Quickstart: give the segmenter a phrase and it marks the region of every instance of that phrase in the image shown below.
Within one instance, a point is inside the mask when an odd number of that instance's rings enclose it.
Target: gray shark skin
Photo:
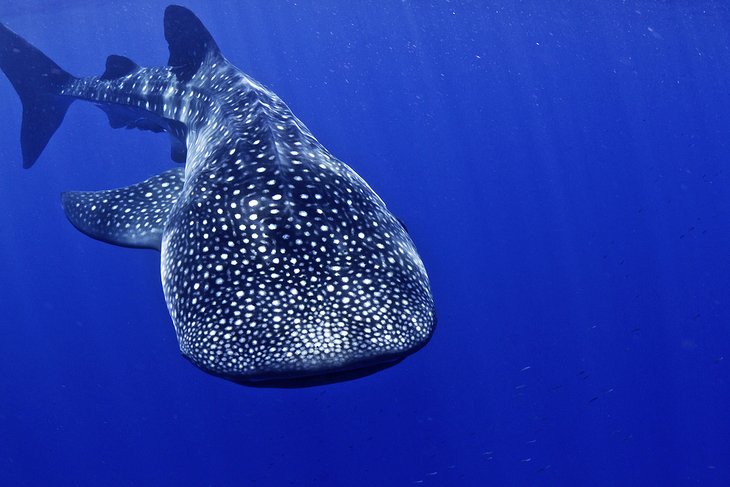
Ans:
[[[427,344],[435,328],[434,305],[426,270],[406,229],[370,187],[352,169],[331,155],[276,95],[229,63],[201,22],[186,8],[172,5],[165,10],[165,35],[171,52],[168,66],[145,68],[121,56],[109,56],[103,76],[74,78],[5,26],[0,26],[0,64],[24,103],[21,142],[25,167],[33,165],[74,100],[92,101],[108,114],[112,127],[130,127],[167,133],[172,141],[172,160],[184,163],[184,168],[172,169],[133,186],[108,191],[63,193],[62,200],[66,215],[73,225],[93,238],[121,246],[160,249],[161,277],[165,297],[183,355],[202,370],[247,385],[293,387],[328,383],[366,375],[396,363]]]

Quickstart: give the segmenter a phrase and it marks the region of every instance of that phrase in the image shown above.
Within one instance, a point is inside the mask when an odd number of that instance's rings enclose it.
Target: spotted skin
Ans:
[[[62,194],[62,203],[69,221],[80,230],[93,238],[123,246],[159,249],[164,223],[168,220],[169,214],[182,188],[184,180],[184,172],[182,168],[176,168],[152,177],[145,181],[125,188],[92,192],[68,192]]]
[[[124,75],[73,79],[61,86],[60,96],[92,101],[104,107],[114,125],[163,130],[186,143],[185,169],[168,172],[126,189],[89,193],[69,193],[63,199],[69,219],[84,232],[96,238],[124,245],[160,248],[163,290],[183,355],[203,370],[244,383],[263,384],[316,377],[340,377],[343,372],[376,370],[393,363],[421,348],[431,337],[435,324],[434,304],[425,268],[406,229],[377,195],[350,167],[332,156],[276,95],[228,63],[192,12],[172,6],[166,11],[166,29],[188,24],[190,32],[204,31],[188,58],[175,43],[180,36],[166,31],[172,58],[183,65],[143,69],[128,61]]]

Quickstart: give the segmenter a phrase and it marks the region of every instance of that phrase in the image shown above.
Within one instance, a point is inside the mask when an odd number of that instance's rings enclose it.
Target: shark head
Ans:
[[[162,268],[163,284],[183,354],[198,366],[213,373],[250,384],[308,383],[364,373],[391,365],[423,346],[431,335],[434,323],[433,304],[424,267],[405,228],[385,209],[380,200],[350,168],[318,151],[303,150],[297,164],[287,161],[281,167],[256,156],[214,178],[202,177],[196,195],[179,201],[173,210],[162,243]],[[275,144],[271,138],[264,144],[273,150]],[[251,126],[252,131],[268,129]]]

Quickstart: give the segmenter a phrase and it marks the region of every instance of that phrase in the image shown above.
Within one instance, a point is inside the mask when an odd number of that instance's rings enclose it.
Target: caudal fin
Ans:
[[[60,96],[61,88],[74,78],[33,46],[5,26],[0,23],[0,67],[13,85],[21,100],[23,108],[23,117],[21,129],[21,145],[23,157],[23,167],[28,168],[34,164],[61,123],[73,98]]]

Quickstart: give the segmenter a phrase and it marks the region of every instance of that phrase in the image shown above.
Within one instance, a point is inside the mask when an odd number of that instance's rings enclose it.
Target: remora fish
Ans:
[[[229,63],[199,19],[186,8],[171,6],[165,10],[164,27],[170,53],[168,66],[144,68],[122,56],[108,56],[105,73],[99,77],[75,78],[5,26],[0,26],[0,65],[24,103],[21,139],[24,167],[33,165],[75,99],[91,101],[107,113],[112,127],[132,127],[166,133],[172,138],[172,160],[185,163],[184,169],[172,169],[133,186],[105,191],[64,193],[62,200],[67,217],[78,229],[96,239],[123,246],[160,249],[163,290],[183,355],[204,371],[245,384],[265,386],[299,386],[332,382],[366,375],[394,364],[427,344],[435,327],[434,305],[427,274],[407,230],[369,186],[349,167],[331,155],[276,95]]]

